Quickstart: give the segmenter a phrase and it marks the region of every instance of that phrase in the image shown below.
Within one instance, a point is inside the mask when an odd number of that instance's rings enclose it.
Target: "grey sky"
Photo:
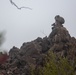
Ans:
[[[76,26],[76,0],[12,0],[17,3],[18,6],[27,6],[32,8],[32,10],[26,9],[18,10],[17,8],[10,4],[9,0],[1,0],[0,3],[0,31],[5,30],[6,30],[6,40],[4,44],[3,43],[3,48],[7,49],[8,50],[14,46],[20,47],[24,41],[25,42],[31,41],[37,38],[38,37],[43,37],[47,35],[48,36],[51,31],[51,25],[54,21],[54,19],[55,15],[59,15],[58,14],[65,18],[66,23],[64,25],[69,31],[70,35],[76,37],[76,28],[75,30]],[[43,34],[44,32],[45,34],[45,35]]]

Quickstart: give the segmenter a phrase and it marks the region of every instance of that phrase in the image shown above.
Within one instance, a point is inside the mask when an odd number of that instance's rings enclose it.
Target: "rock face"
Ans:
[[[51,50],[57,54],[59,57],[59,55],[63,57],[67,57],[71,60],[73,60],[76,55],[76,39],[73,37],[71,37],[68,31],[62,24],[64,24],[65,21],[64,18],[63,18],[58,15],[56,16],[55,17],[55,23],[52,24],[53,28],[52,26],[52,31],[48,37],[41,38],[39,37],[36,39],[30,42],[24,43],[23,44],[20,49],[19,49],[15,47],[12,48],[9,52],[9,57],[8,61],[4,64],[1,65],[2,69],[0,69],[0,75],[3,73],[5,75],[30,75],[30,69],[31,65],[34,69],[39,65],[41,65],[42,62],[44,57],[46,56],[47,52]]]

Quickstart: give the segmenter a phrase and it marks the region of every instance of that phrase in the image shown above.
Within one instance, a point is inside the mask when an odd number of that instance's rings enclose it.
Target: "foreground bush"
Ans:
[[[75,66],[71,64],[73,63],[69,62],[69,60],[67,58],[63,57],[57,57],[56,54],[51,51],[52,52],[48,52],[47,56],[44,58],[43,62],[43,66],[41,65],[36,68],[38,69],[35,69],[31,70],[31,75],[75,75],[74,67]]]

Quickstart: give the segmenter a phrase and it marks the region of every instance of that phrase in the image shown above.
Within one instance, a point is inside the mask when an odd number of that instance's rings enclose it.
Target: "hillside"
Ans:
[[[60,15],[55,16],[55,23],[52,24],[52,32],[49,34],[50,35],[43,38],[39,37],[36,39],[30,42],[24,42],[22,46],[21,45],[20,49],[14,46],[9,52],[9,56],[8,60],[4,63],[0,65],[1,66],[0,69],[0,75],[76,75],[76,47],[76,39],[73,37],[71,37],[68,31],[63,25],[65,22],[64,18],[59,16]]]

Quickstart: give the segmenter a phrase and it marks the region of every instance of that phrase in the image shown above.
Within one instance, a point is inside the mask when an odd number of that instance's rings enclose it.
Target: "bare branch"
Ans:
[[[16,3],[11,0],[10,1],[10,3],[16,7],[17,9],[21,10],[23,8],[32,10],[32,8],[28,7],[23,7],[25,6],[19,7],[15,4]]]

